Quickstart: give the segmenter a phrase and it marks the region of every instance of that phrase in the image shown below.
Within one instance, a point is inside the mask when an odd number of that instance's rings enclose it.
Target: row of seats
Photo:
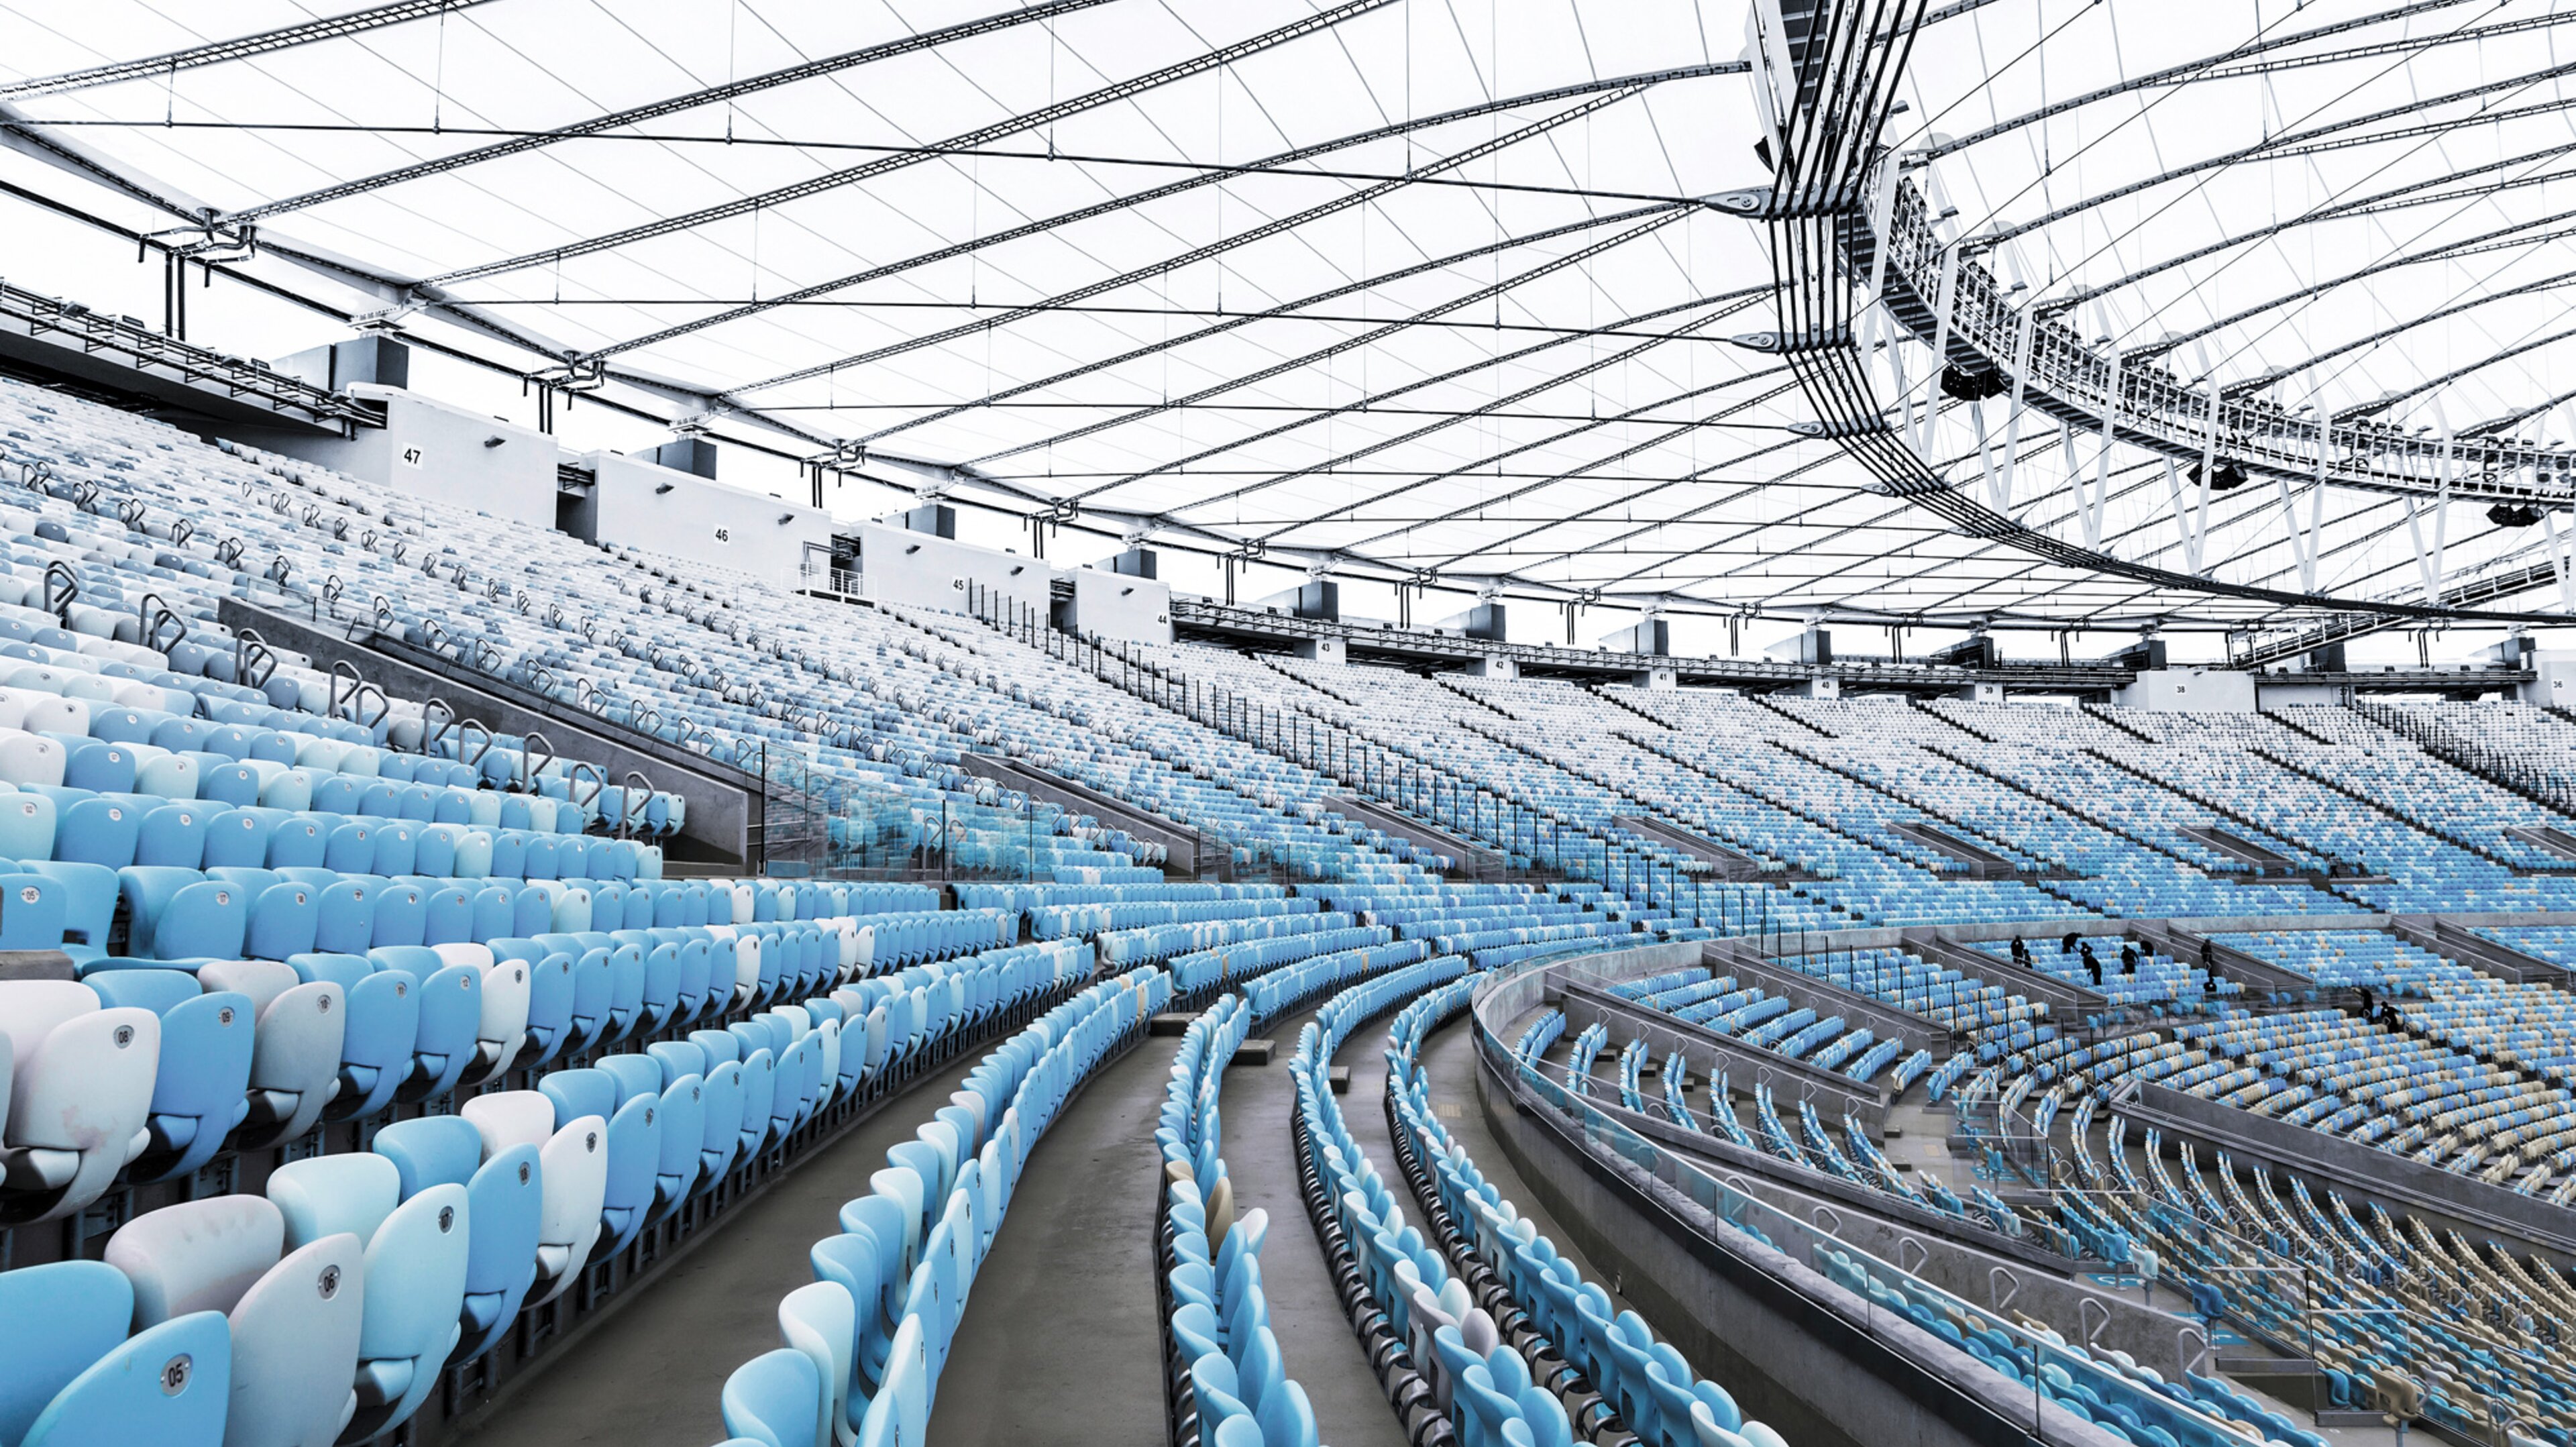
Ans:
[[[1169,976],[1150,968],[1092,985],[1033,1022],[979,1062],[947,1105],[888,1153],[888,1165],[870,1178],[871,1191],[841,1207],[839,1233],[816,1242],[809,1253],[815,1281],[782,1297],[777,1311],[782,1346],[741,1365],[723,1385],[720,1407],[729,1447],[891,1447],[923,1441],[951,1343],[1030,1154],[1073,1092],[1172,998]]]
[[[1513,1404],[1525,1420],[1535,1407],[1554,1432],[1555,1417],[1532,1398],[1555,1396],[1588,1437],[1611,1416],[1642,1440],[1663,1447],[1787,1447],[1778,1434],[1759,1420],[1747,1420],[1723,1386],[1699,1377],[1668,1342],[1658,1340],[1636,1312],[1622,1310],[1484,1177],[1434,1112],[1420,1049],[1431,1031],[1467,1010],[1473,990],[1450,985],[1419,999],[1396,1016],[1385,1080],[1400,1152],[1414,1155],[1419,1203],[1426,1214],[1437,1205],[1461,1254],[1454,1264],[1430,1243],[1411,1253],[1410,1262],[1431,1294],[1432,1352],[1442,1371],[1455,1377],[1459,1417],[1501,1415],[1494,1397]],[[1477,1322],[1464,1291],[1450,1293],[1450,1306],[1438,1305],[1453,1264],[1463,1268],[1470,1255],[1507,1291],[1511,1315]],[[1505,1431],[1498,1420],[1482,1430]]]
[[[1163,1353],[1175,1440],[1203,1447],[1315,1447],[1318,1427],[1303,1388],[1287,1373],[1261,1281],[1260,1253],[1270,1222],[1260,1207],[1238,1213],[1224,1158],[1219,1096],[1228,1065],[1255,1021],[1242,996],[1222,996],[1186,1028],[1173,1061],[1154,1131],[1161,1171],[1156,1257],[1161,1281]]]
[[[884,1089],[950,1032],[1012,1015],[1087,977],[1089,960],[1064,943],[994,950],[954,976],[932,1035],[875,1047],[890,1001],[909,999],[904,976],[870,979],[820,997],[537,1077],[534,1088],[473,1094],[454,1115],[427,1115],[383,1125],[364,1151],[299,1158],[272,1171],[261,1195],[216,1195],[147,1212],[115,1231],[101,1261],[69,1260],[0,1274],[0,1441],[68,1444],[127,1440],[324,1442],[375,1437],[410,1419],[449,1366],[489,1352],[524,1308],[546,1304],[580,1278],[587,1261],[612,1255],[808,1125]],[[85,991],[80,983],[0,983],[0,1019],[19,1019],[29,991]]]

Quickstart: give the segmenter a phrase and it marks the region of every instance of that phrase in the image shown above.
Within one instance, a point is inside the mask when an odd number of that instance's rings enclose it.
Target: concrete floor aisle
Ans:
[[[1269,1232],[1261,1257],[1264,1291],[1287,1374],[1303,1386],[1316,1416],[1320,1441],[1334,1447],[1405,1447],[1403,1432],[1342,1310],[1319,1239],[1304,1206],[1291,1128],[1296,1093],[1288,1066],[1298,1035],[1312,1015],[1311,1009],[1288,1016],[1263,1031],[1278,1043],[1270,1064],[1233,1066],[1222,1083],[1224,1151],[1239,1213],[1257,1206],[1269,1213]]]
[[[1041,1442],[1151,1447],[1165,1438],[1152,1242],[1157,1158],[1151,1136],[1176,1041],[1148,1037],[1096,1075],[1032,1150],[992,1250],[980,1269],[940,1381],[928,1436],[930,1447],[1020,1447]]]
[[[945,1064],[753,1202],[729,1214],[671,1272],[539,1371],[466,1441],[478,1444],[614,1444],[618,1447],[701,1447],[724,1439],[719,1406],[723,1382],[738,1365],[781,1344],[776,1323],[777,1303],[789,1292],[813,1280],[806,1251],[812,1242],[836,1233],[841,1204],[868,1191],[869,1176],[886,1165],[886,1151],[932,1116],[983,1052],[977,1049]]]

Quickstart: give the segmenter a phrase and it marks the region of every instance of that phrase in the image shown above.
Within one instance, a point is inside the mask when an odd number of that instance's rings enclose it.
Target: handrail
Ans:
[[[64,563],[58,560],[48,563],[42,581],[42,606],[59,620],[65,628],[69,628],[69,609],[81,594],[78,576]]]
[[[263,689],[278,665],[278,657],[255,629],[243,628],[235,633],[235,680],[254,689]]]
[[[496,737],[492,730],[478,719],[469,717],[459,721],[456,726],[459,741],[460,761],[479,768],[480,762],[492,747]],[[478,731],[482,734],[482,743],[469,757],[462,753],[468,729]]]
[[[639,790],[648,801],[653,791],[649,778],[639,770],[629,768],[625,773],[623,786],[625,791],[620,824],[620,837],[631,837],[641,826],[642,805],[638,801]]]
[[[140,642],[145,646],[166,654],[175,645],[186,638],[188,632],[187,621],[175,613],[157,593],[145,593],[138,604],[138,618],[141,630]],[[167,643],[162,642],[166,629],[175,628],[178,633]]]
[[[340,717],[340,709],[344,703],[352,703],[367,685],[367,680],[354,665],[344,658],[333,662],[329,671],[325,717]]]
[[[421,751],[425,756],[435,756],[438,746],[456,726],[458,717],[453,709],[443,698],[432,694],[423,701]],[[441,717],[441,721],[433,725],[431,718],[433,709]]]
[[[550,740],[540,730],[528,729],[522,734],[519,786],[523,791],[533,792],[545,769],[553,764],[558,756]],[[540,745],[545,750],[542,762],[536,757]]]
[[[576,807],[586,810],[598,800],[608,786],[607,776],[599,767],[587,760],[573,760],[566,769],[567,797]],[[586,773],[594,785],[589,797],[580,797],[575,786]]]

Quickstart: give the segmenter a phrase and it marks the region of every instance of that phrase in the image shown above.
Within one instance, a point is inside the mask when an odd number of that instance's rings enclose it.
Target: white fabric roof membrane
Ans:
[[[963,468],[964,488],[1133,530],[1525,594],[1796,612],[2257,625],[2282,609],[2038,560],[1881,494],[1839,445],[1789,430],[1814,414],[1779,358],[1733,341],[1772,325],[1773,266],[1766,229],[1703,198],[1765,183],[1740,4],[1643,0],[879,0],[454,0],[318,13],[284,1],[93,0],[80,6],[0,6],[0,91],[20,134],[83,149],[156,194],[202,204],[272,248],[332,254],[571,365],[673,381],[721,425],[785,429],[810,454],[898,480],[904,458]],[[2557,283],[2576,274],[2576,147],[2566,112],[2576,15],[2464,0],[2368,5],[2332,0],[1974,0],[1934,7],[1913,42],[1886,143],[1923,156],[1959,236],[2010,234],[1984,257],[2094,334],[2228,386],[2278,372],[2276,396],[2342,410],[2379,400],[2411,426],[2570,441],[2576,328]],[[2345,597],[2416,599],[2426,586],[2404,498],[2328,490],[2318,591]],[[2205,552],[2210,577],[2282,589],[2297,577],[2275,488],[2221,495]],[[2175,568],[2181,532],[2159,463],[2118,452],[2103,550]],[[2012,516],[2052,536],[2076,536],[2066,470],[2093,471],[2092,439],[2027,433]],[[2546,563],[2549,527],[2500,526],[2463,504],[2444,523],[2444,584]],[[22,83],[293,26],[295,41],[34,86]],[[2496,608],[2557,609],[2557,584],[2538,578]],[[1955,455],[1974,449],[1962,417],[1941,436]]]

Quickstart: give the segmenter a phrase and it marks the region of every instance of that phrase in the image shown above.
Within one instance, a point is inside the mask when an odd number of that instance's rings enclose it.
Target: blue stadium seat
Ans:
[[[349,1433],[362,1439],[388,1431],[411,1418],[438,1383],[441,1367],[459,1342],[472,1227],[468,1190],[452,1183],[427,1186],[405,1199],[399,1168],[390,1158],[369,1152],[292,1161],[271,1174],[266,1193],[284,1215],[289,1246],[298,1248],[333,1234],[348,1233],[364,1244],[365,1306],[354,1383],[358,1407]]]
[[[472,1123],[458,1116],[432,1116],[391,1124],[378,1133],[373,1148],[397,1166],[401,1195],[406,1201],[432,1185],[459,1185],[467,1190],[471,1231],[456,1360],[471,1360],[492,1348],[514,1321],[536,1277],[543,1202],[538,1153],[533,1146],[515,1146],[486,1158],[483,1139]]]

